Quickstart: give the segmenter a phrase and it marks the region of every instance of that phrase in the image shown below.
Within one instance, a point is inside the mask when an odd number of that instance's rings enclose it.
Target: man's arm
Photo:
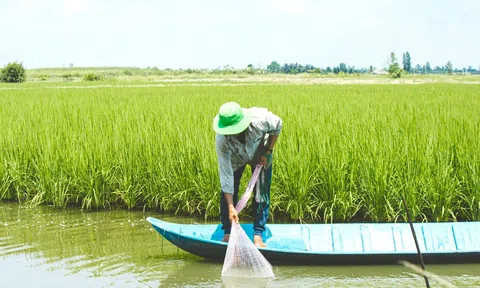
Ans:
[[[234,194],[234,175],[231,163],[231,152],[229,149],[228,144],[224,141],[223,136],[217,135],[216,140],[216,150],[218,161],[218,168],[220,180],[221,188],[222,192],[230,194]]]
[[[222,194],[223,194],[226,201],[229,213],[229,219],[238,223],[238,216],[233,203],[234,184],[234,180],[233,171],[231,164],[231,153],[228,148],[226,144],[220,136],[217,136],[216,143],[216,149],[218,160],[220,178]]]
[[[283,122],[281,118],[270,111],[267,111],[265,115],[264,120],[262,121],[264,131],[270,135],[268,136],[278,136],[280,134],[283,127]],[[279,138],[277,137],[273,140],[273,145],[275,144],[276,138]]]
[[[283,124],[281,118],[269,111],[267,111],[263,122],[264,132],[269,134],[269,138],[265,153],[265,155],[262,155],[260,158],[259,164],[266,167],[270,165],[271,160],[271,156],[270,156],[273,152],[273,150],[279,135],[281,132]]]
[[[269,138],[268,145],[266,149],[267,153],[269,153],[271,154],[272,150],[273,152],[274,147],[279,135],[270,135]]]
[[[233,195],[228,193],[223,192],[223,194],[226,200],[228,208],[229,213],[229,217],[230,221],[235,221],[237,224],[239,220],[237,212],[233,204]]]
[[[233,198],[232,194],[227,193],[223,192],[222,192],[226,200],[227,205],[229,209],[232,208],[234,208],[233,202]]]

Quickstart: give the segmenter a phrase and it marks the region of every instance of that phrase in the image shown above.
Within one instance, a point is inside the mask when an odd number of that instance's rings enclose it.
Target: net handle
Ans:
[[[256,182],[257,182],[258,178],[259,175],[262,168],[262,165],[257,164],[255,169],[245,191],[240,200],[237,204],[235,208],[237,212],[237,214],[245,207],[246,203],[250,197],[250,195],[251,195]]]

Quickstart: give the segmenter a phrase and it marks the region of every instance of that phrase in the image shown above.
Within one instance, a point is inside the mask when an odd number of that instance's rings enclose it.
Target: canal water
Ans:
[[[144,218],[150,216],[178,223],[203,223],[201,219],[195,219],[188,217],[171,217],[151,212],[133,212],[125,210],[93,211],[83,211],[77,208],[59,210],[48,207],[26,208],[16,204],[0,202],[0,287],[191,287],[227,287],[221,276],[222,264],[209,262],[178,249],[166,241],[156,232]],[[286,266],[273,266],[276,278],[263,287],[425,287],[424,279],[402,265],[382,266]],[[480,265],[431,265],[426,268],[458,287],[480,287]],[[431,281],[431,287],[442,287],[437,283]],[[255,287],[253,282],[248,284],[249,288]]]

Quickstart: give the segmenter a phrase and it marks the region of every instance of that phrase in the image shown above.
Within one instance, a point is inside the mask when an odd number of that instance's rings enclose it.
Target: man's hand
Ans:
[[[238,220],[239,221],[237,212],[233,204],[233,195],[228,193],[224,193],[224,196],[226,200],[228,207],[228,212],[229,218],[231,222],[234,221],[238,224]]]
[[[238,225],[239,221],[238,215],[236,210],[233,206],[233,205],[229,207],[229,218],[231,222],[234,221],[235,221]]]
[[[268,168],[270,165],[272,161],[272,154],[269,152],[267,152],[267,153],[261,156],[258,164],[266,168]]]

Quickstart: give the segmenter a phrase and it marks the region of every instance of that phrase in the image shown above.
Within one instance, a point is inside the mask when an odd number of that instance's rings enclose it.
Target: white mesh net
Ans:
[[[237,204],[235,208],[238,214],[245,206],[252,193],[254,186],[257,181],[262,168],[262,166],[258,165],[257,165],[247,186],[245,191],[240,200]],[[259,185],[256,186],[259,187]]]
[[[222,271],[222,277],[232,277],[236,278],[241,277],[268,278],[273,278],[274,274],[271,265],[254,244],[239,224],[233,222]],[[236,205],[237,214],[242,210],[253,189],[253,186],[257,179],[262,166],[257,166],[247,187],[246,191],[242,197],[241,201]]]
[[[233,222],[232,226],[230,238],[227,249],[221,276],[229,277],[244,277],[267,278],[273,278],[274,274],[271,265],[254,244],[239,224]]]

